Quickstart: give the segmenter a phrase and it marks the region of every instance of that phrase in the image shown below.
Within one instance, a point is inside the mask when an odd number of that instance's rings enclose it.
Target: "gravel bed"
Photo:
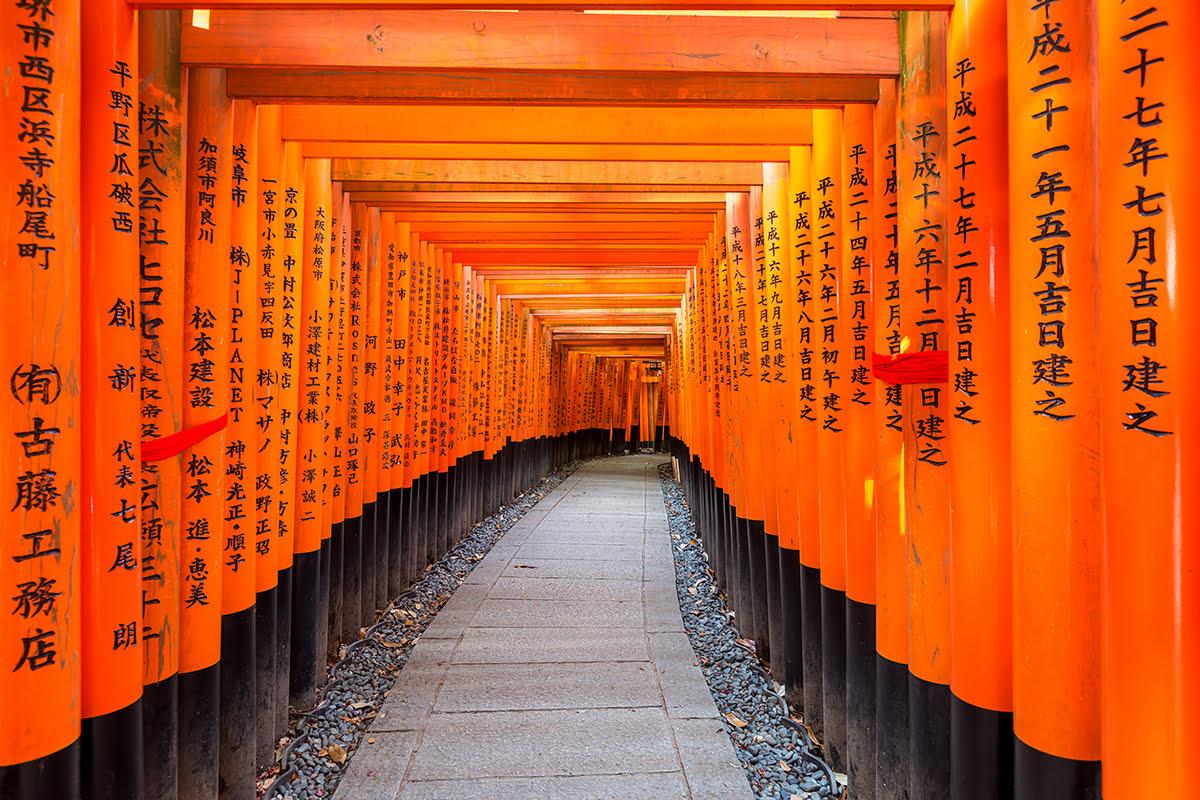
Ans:
[[[669,465],[660,466],[660,481],[666,505],[676,565],[676,584],[684,626],[729,735],[756,797],[762,800],[806,800],[844,797],[845,776],[834,771],[818,757],[819,747],[798,717],[791,717],[778,685],[774,684],[753,652],[753,643],[740,639],[700,542],[685,496]]]
[[[438,562],[429,566],[423,576],[410,589],[392,601],[360,640],[342,648],[342,659],[330,669],[330,679],[321,690],[316,708],[302,712],[293,709],[288,737],[279,743],[283,750],[278,764],[259,777],[257,796],[269,800],[308,800],[331,797],[366,729],[378,711],[422,633],[474,567],[517,520],[587,460],[577,460],[552,473],[490,517],[476,524],[467,535]]]

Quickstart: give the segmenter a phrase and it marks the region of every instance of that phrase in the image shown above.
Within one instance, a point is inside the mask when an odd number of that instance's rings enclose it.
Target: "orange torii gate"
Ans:
[[[0,578],[8,610],[0,652],[0,796],[250,799],[295,706],[310,707],[337,650],[479,519],[565,460],[667,439],[729,605],[858,798],[1182,798],[1200,749],[1200,608],[1193,346],[1196,152],[1183,76],[1196,73],[1200,11],[1178,4],[981,0],[595,0],[584,14],[562,0],[519,0],[507,13],[447,0],[217,0],[193,15],[194,0],[9,0],[4,17],[6,173],[14,201],[5,215],[3,289],[19,301],[0,325],[4,454]],[[687,15],[697,10],[791,15]]]

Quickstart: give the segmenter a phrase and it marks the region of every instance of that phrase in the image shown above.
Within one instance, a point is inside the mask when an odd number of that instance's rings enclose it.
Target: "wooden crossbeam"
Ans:
[[[439,160],[395,159],[335,159],[332,163],[333,179],[346,182],[349,191],[361,190],[363,181],[414,184],[442,183],[519,184],[537,190],[542,184],[559,185],[587,184],[620,187],[626,185],[731,185],[738,186],[762,184],[763,165],[752,163],[581,161],[532,161],[444,159]]]
[[[869,10],[950,10],[955,0],[587,0],[586,4],[577,0],[508,0],[502,4],[511,10],[578,10],[583,9],[650,10],[685,14],[690,11],[750,11],[765,10],[788,11]],[[498,4],[494,0],[127,0],[129,6],[140,9],[193,9],[201,1],[207,9],[276,11],[283,10],[345,10],[358,9],[381,10],[404,9],[420,10],[439,9],[492,9]]]
[[[589,211],[622,208],[637,208],[688,211],[724,211],[726,192],[667,193],[630,191],[626,188],[619,192],[574,191],[569,193],[508,191],[498,192],[415,192],[402,190],[370,193],[352,193],[352,200],[380,206],[383,210],[396,211],[423,209],[432,210],[520,208],[524,210]]]
[[[760,107],[804,105],[814,107],[834,106],[846,103],[875,102],[878,98],[878,79],[856,75],[739,75],[661,72],[650,75],[621,75],[559,72],[551,73],[512,72],[503,70],[410,72],[236,67],[228,71],[228,91],[230,96],[270,103],[503,104],[638,106],[691,106]]]
[[[630,145],[599,143],[587,144],[534,144],[456,143],[334,142],[303,142],[302,151],[305,157],[343,159],[437,159],[492,160],[617,161],[758,163],[786,161],[790,159],[790,147],[775,145],[668,145],[648,144]]]
[[[486,70],[622,73],[696,72],[745,74],[893,76],[899,74],[899,53],[896,21],[888,19],[785,18],[561,14],[553,12],[510,13],[481,11],[342,11],[275,11],[269,15],[250,11],[218,11],[211,14],[208,27],[183,26],[180,59],[190,66],[317,67],[328,69],[415,70]]]
[[[687,144],[751,144],[804,145],[812,142],[812,110],[782,107],[758,109],[752,114],[734,114],[723,108],[625,108],[617,112],[605,106],[558,107],[518,106],[420,106],[345,104],[296,104],[281,107],[281,128],[283,139],[305,141],[414,142],[657,144],[662,145]]]

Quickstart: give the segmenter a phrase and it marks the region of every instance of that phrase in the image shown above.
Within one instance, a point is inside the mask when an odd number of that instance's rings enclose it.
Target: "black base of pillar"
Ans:
[[[932,800],[950,800],[950,692],[948,686],[923,680],[909,672],[909,686],[911,797]],[[1072,795],[1059,795],[1066,798]]]
[[[779,537],[766,532],[764,540],[764,573],[767,619],[767,649],[762,655],[765,660],[769,662],[771,675],[776,682],[782,683],[785,658],[783,611],[782,604],[779,565]]]
[[[858,800],[873,800],[875,795],[876,774],[875,732],[876,722],[876,644],[875,605],[862,603],[846,597],[846,698],[847,732],[846,753],[847,773],[854,797]]]
[[[211,800],[218,795],[220,662],[203,669],[179,674],[179,742],[178,749],[179,777],[178,800]]]
[[[219,797],[223,800],[255,800],[256,698],[256,637],[255,630],[256,608],[251,607],[221,617],[221,659],[219,673]]]
[[[83,800],[141,800],[144,796],[143,756],[143,727],[142,706],[140,698],[128,706],[106,714],[82,720],[80,743],[80,770],[82,777],[80,790]],[[0,796],[9,797],[0,788]]]
[[[895,662],[876,653],[876,800],[910,800],[909,690],[907,665]]]
[[[295,708],[307,710],[315,705],[317,688],[322,683],[326,653],[319,643],[318,627],[323,627],[327,617],[321,615],[318,594],[320,567],[320,550],[308,552],[295,554],[293,566],[294,581],[292,599],[291,658],[289,681],[289,701]]]
[[[344,645],[357,641],[361,614],[362,576],[361,572],[362,550],[362,516],[354,516],[345,518],[344,527],[342,562],[342,614],[340,639]]]
[[[274,685],[277,679],[276,670],[276,645],[277,589],[273,587],[257,594],[255,605],[255,674],[256,704],[255,727],[256,731],[255,762],[256,768],[264,768],[273,763],[276,744],[274,721],[276,717]]]
[[[292,613],[293,567],[290,566],[278,572],[276,631],[275,682],[271,685],[275,693],[275,732],[273,738],[277,741],[284,736],[289,726],[289,689],[291,665],[291,623]]]
[[[1085,761],[1058,757],[1029,746],[1018,738],[1014,737],[1014,800],[1058,800],[1065,797],[1074,800],[1101,800],[1101,765],[1099,761]]]
[[[822,742],[824,740],[824,716],[822,639],[822,611],[820,573],[819,569],[800,564],[800,578],[802,645],[803,684],[805,721]]]
[[[820,589],[822,625],[822,653],[823,741],[825,748],[825,760],[838,771],[845,771],[846,759],[846,597],[844,592],[821,585]]]
[[[951,693],[951,799],[956,800],[1007,800],[1013,797],[1014,777],[1014,742],[1012,713],[985,709],[963,701]]]
[[[178,773],[179,720],[178,695],[178,677],[173,675],[158,682],[144,685],[142,700],[143,734],[142,738],[144,791],[147,799],[175,800],[177,796]],[[0,792],[0,796],[9,797],[6,793]]]
[[[359,627],[369,626],[373,622],[375,605],[375,585],[379,566],[377,560],[377,538],[378,532],[376,514],[376,503],[374,497],[368,498],[364,494],[364,499],[361,520],[360,591],[359,617],[358,621]],[[357,635],[349,641],[357,640]]]
[[[798,551],[781,548],[779,553],[780,565],[781,605],[783,609],[784,659],[784,678],[781,682],[785,688],[785,699],[794,713],[804,716],[803,675],[803,621],[800,582],[801,569]]]
[[[76,740],[65,748],[37,759],[10,766],[0,766],[0,796],[6,800],[43,800],[50,798],[69,800],[79,800],[81,771],[80,741]]]

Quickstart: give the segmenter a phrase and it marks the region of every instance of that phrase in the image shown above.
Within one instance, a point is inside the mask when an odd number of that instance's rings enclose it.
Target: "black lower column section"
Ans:
[[[876,654],[875,605],[862,603],[846,597],[846,712],[847,718],[846,751],[847,773],[854,797],[860,800],[873,800],[875,795],[876,774],[875,730],[876,724]]]
[[[824,715],[822,637],[822,611],[820,573],[819,569],[800,564],[800,574],[803,684],[805,721],[822,742],[824,740]]]
[[[375,612],[383,609],[387,606],[391,559],[390,554],[391,537],[389,495],[385,490],[377,493],[375,505],[376,525],[376,546],[374,556],[376,563],[375,581],[372,596],[372,613],[367,622],[368,626],[375,619]]]
[[[320,605],[317,598],[320,572],[320,550],[295,554],[293,566],[294,582],[292,600],[291,652],[292,656],[289,680],[289,700],[296,709],[307,710],[315,705],[317,688],[321,680],[321,674],[326,652],[320,645],[317,630],[326,623],[327,616],[321,614]]]
[[[276,743],[275,735],[275,720],[276,716],[274,686],[277,679],[275,666],[276,646],[277,589],[273,587],[256,594],[255,611],[255,666],[256,712],[255,723],[256,733],[255,762],[256,768],[263,768],[273,762]]]
[[[803,675],[803,657],[802,610],[799,555],[797,551],[781,548],[779,552],[779,562],[784,650],[784,678],[780,682],[785,686],[785,699],[792,710],[799,715],[804,716]]]
[[[220,661],[206,668],[179,674],[179,800],[211,800],[218,795]]]
[[[910,800],[910,757],[908,700],[909,694],[907,665],[892,661],[876,653],[876,800]]]
[[[748,635],[755,640],[756,646],[762,654],[763,658],[769,660],[769,633],[768,604],[766,580],[766,536],[764,524],[761,520],[750,520],[748,528],[749,564],[749,594],[748,598],[751,609],[751,631]]]
[[[361,576],[362,516],[346,517],[344,525],[342,564],[342,599],[341,640],[344,645],[357,641],[361,611]]]
[[[377,526],[375,497],[371,497],[369,503],[364,495],[361,523],[361,546],[360,567],[361,571],[359,627],[370,626],[374,616],[376,574],[378,569],[377,556]],[[357,635],[349,641],[357,640]]]
[[[343,591],[343,554],[345,530],[344,521],[331,524],[331,534],[328,540],[329,557],[328,562],[329,577],[328,588],[326,650],[326,661],[335,660],[341,644],[343,606],[344,602]]]
[[[256,668],[255,607],[222,616],[219,680],[220,701],[219,712],[219,797],[223,800],[255,800],[256,700]]]
[[[81,775],[81,793],[83,800],[140,800],[144,797],[143,758],[143,724],[141,699],[123,708],[97,717],[83,719],[80,740]],[[0,790],[0,796],[8,797]]]
[[[272,687],[275,693],[275,731],[274,738],[277,742],[287,731],[289,724],[289,690],[291,663],[291,628],[293,581],[293,567],[279,570],[277,591],[276,644],[276,677]]]
[[[143,728],[142,745],[144,755],[142,759],[145,797],[172,800],[177,797],[178,773],[179,712],[177,696],[178,677],[173,675],[158,682],[143,686],[142,705]],[[0,796],[9,797],[6,793],[0,792]],[[4,785],[0,779],[0,789]]]
[[[911,797],[932,800],[948,800],[950,796],[950,692],[948,686],[923,680],[909,672],[910,749],[910,775]]]
[[[1099,761],[1082,761],[1055,756],[1029,746],[1014,736],[1014,800],[1056,800],[1068,798],[1072,800],[1101,800],[1101,765]]]
[[[329,623],[330,610],[331,568],[332,538],[322,538],[319,553],[316,630],[317,634],[317,685],[324,684],[327,668],[326,657],[330,652],[329,639],[330,629]]]
[[[826,761],[840,771],[845,771],[846,759],[846,595],[842,592],[822,585],[820,589],[822,624],[822,668],[823,724]]]
[[[783,615],[779,567],[780,549],[778,536],[766,532],[765,537],[764,557],[765,561],[764,575],[767,606],[768,653],[764,654],[769,662],[771,675],[775,681],[782,684],[783,678],[785,656]]]
[[[951,799],[956,800],[1007,800],[1013,797],[1014,777],[1014,742],[1012,713],[995,711],[970,704],[951,693]]]
[[[401,488],[394,488],[388,494],[388,580],[385,598],[385,604],[398,596],[407,586],[405,579],[405,550],[407,546],[403,512],[403,502],[405,491]]]
[[[80,800],[81,763],[80,742],[77,740],[71,744],[49,755],[16,765],[0,766],[0,798],[7,800],[46,800],[50,798],[68,800]]]

